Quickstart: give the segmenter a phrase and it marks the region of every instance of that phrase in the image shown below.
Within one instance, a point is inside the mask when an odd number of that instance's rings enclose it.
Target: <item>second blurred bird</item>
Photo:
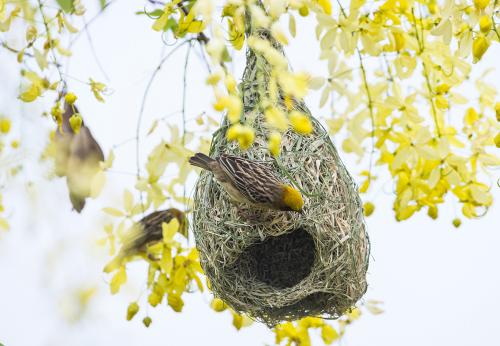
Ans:
[[[58,176],[65,176],[69,192],[69,196],[74,210],[81,212],[85,205],[85,200],[90,196],[91,184],[95,175],[99,170],[101,161],[104,161],[104,155],[102,150],[89,129],[83,121],[77,134],[70,125],[70,118],[78,113],[76,106],[65,101],[61,122],[61,126],[57,128],[54,140],[56,149],[55,152],[55,171]]]

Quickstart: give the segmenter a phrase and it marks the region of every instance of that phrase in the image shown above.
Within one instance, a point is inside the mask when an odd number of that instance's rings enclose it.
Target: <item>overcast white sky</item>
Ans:
[[[135,298],[133,286],[116,296],[110,296],[102,269],[107,257],[95,247],[94,241],[104,218],[99,208],[120,202],[120,190],[132,183],[135,164],[133,142],[116,148],[117,159],[103,198],[89,204],[82,215],[71,212],[64,180],[58,179],[47,183],[35,164],[37,157],[31,153],[43,143],[39,128],[50,124],[39,117],[40,107],[30,105],[18,110],[18,102],[11,101],[17,93],[17,66],[10,63],[14,58],[0,49],[0,112],[21,117],[23,126],[18,125],[13,132],[26,146],[21,157],[26,168],[16,180],[10,180],[4,201],[12,220],[12,229],[8,234],[0,235],[0,340],[5,346],[44,345],[232,345],[261,345],[273,343],[273,335],[263,326],[258,324],[237,333],[232,327],[229,314],[216,314],[207,307],[210,296],[194,294],[187,298],[184,313],[177,314],[164,307],[149,310],[154,322],[148,330],[138,320],[125,322],[126,305]],[[499,209],[496,203],[484,218],[473,221],[465,221],[460,229],[451,228],[451,220],[460,207],[454,203],[440,209],[440,218],[433,222],[423,213],[401,223],[395,222],[391,208],[392,196],[388,193],[378,193],[375,200],[377,212],[367,220],[372,246],[372,260],[369,271],[369,288],[365,298],[384,301],[385,314],[375,316],[366,314],[349,328],[341,345],[352,346],[446,345],[463,346],[478,344],[485,346],[500,346],[498,327],[500,307],[499,243],[500,245]],[[114,91],[103,104],[97,103],[82,83],[70,80],[70,88],[80,95],[79,108],[106,153],[113,146],[134,136],[135,123],[145,86],[162,53],[171,49],[163,45],[158,34],[151,31],[147,18],[134,15],[142,4],[118,1],[90,29],[97,54],[110,80],[108,84]],[[165,65],[151,91],[145,112],[143,135],[153,119],[179,110],[181,106],[182,65],[186,54],[182,49]],[[192,55],[188,78],[188,118],[194,118],[204,110],[213,113],[210,107],[211,92],[203,85],[204,65],[196,55]],[[314,28],[307,23],[300,23],[298,40],[287,51],[295,70],[324,71],[318,62],[318,51],[311,37]],[[61,302],[67,300],[70,293],[82,285],[97,286],[98,292],[80,323],[69,325],[61,314]],[[75,46],[69,74],[85,81],[89,76],[105,81],[96,64],[84,34]],[[140,287],[145,270],[140,266],[132,266],[129,281]],[[496,47],[489,52],[483,66],[494,66],[500,50]],[[308,100],[313,114],[323,114],[317,107],[318,95],[312,95]],[[359,172],[356,162],[342,154],[350,170]],[[142,158],[157,141],[153,140],[142,144]],[[497,70],[490,78],[498,84],[500,75]],[[499,188],[494,188],[495,199],[500,197]]]

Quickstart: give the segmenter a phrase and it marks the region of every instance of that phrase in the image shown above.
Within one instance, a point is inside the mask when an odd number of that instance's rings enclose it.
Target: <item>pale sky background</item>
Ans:
[[[130,267],[129,280],[132,284],[117,295],[111,297],[102,268],[108,259],[104,251],[95,247],[95,239],[104,235],[101,226],[107,217],[100,212],[101,207],[120,204],[123,187],[132,187],[135,164],[134,141],[114,149],[117,157],[102,198],[89,202],[81,216],[71,211],[65,183],[61,178],[47,182],[38,165],[35,152],[45,144],[40,129],[52,125],[40,116],[41,105],[25,105],[20,110],[17,95],[18,68],[12,55],[0,49],[0,112],[22,120],[17,121],[9,138],[19,138],[23,144],[22,154],[12,159],[21,161],[25,167],[17,178],[2,177],[5,190],[4,202],[12,225],[10,233],[0,234],[0,342],[6,346],[93,345],[261,345],[273,343],[273,335],[265,326],[257,324],[238,332],[232,327],[229,313],[218,314],[209,309],[210,295],[186,294],[184,313],[178,314],[163,306],[148,310],[154,321],[149,330],[142,325],[143,310],[130,323],[125,320],[126,306],[137,297],[134,289],[142,285],[146,272],[140,264]],[[366,313],[349,328],[341,346],[396,346],[469,345],[500,346],[498,327],[500,307],[500,250],[499,206],[495,204],[486,216],[478,220],[466,220],[459,229],[452,228],[451,221],[461,208],[455,202],[440,208],[440,218],[433,222],[423,212],[400,224],[394,220],[390,182],[383,191],[369,195],[376,205],[376,212],[367,222],[372,245],[372,259],[368,274],[369,289],[364,298],[384,301],[385,314],[374,316]],[[108,83],[97,66],[84,33],[75,46],[69,75],[85,81],[89,77],[106,82],[113,91],[104,104],[95,101],[85,84],[69,78],[69,87],[79,95],[78,105],[83,116],[106,153],[115,145],[135,136],[135,124],[145,86],[162,53],[173,49],[163,44],[158,33],[151,31],[149,19],[133,14],[142,7],[142,2],[116,1],[108,11],[89,28],[99,60],[110,78]],[[144,136],[153,119],[180,110],[182,72],[185,50],[181,49],[163,67],[149,95],[142,130]],[[312,40],[313,30],[312,23],[299,22],[298,39],[286,50],[294,69],[320,73],[325,70],[323,63],[319,63],[317,44]],[[210,105],[213,93],[203,84],[205,68],[198,54],[192,54],[188,77],[188,120],[205,111],[216,116]],[[73,324],[67,323],[61,308],[76,288],[97,286],[98,291],[81,320]],[[500,51],[497,46],[489,51],[480,68],[496,65]],[[318,110],[318,95],[312,94],[307,100],[313,114],[325,114],[329,109]],[[159,136],[143,140],[142,159],[158,140]],[[361,171],[351,156],[340,153],[352,173]],[[500,75],[497,71],[488,78],[498,84]],[[495,199],[500,198],[499,188],[493,187]],[[235,71],[241,71],[241,58]]]

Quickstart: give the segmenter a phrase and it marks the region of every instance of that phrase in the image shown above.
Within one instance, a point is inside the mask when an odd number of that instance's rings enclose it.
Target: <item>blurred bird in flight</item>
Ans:
[[[188,221],[185,213],[175,208],[171,208],[164,210],[156,211],[144,217],[132,227],[124,237],[122,247],[116,257],[104,267],[104,272],[109,273],[119,268],[124,262],[126,258],[131,258],[137,255],[146,254],[148,246],[163,240],[163,223],[168,224],[172,219],[176,218],[179,223],[179,228],[178,232],[187,238],[188,232]]]

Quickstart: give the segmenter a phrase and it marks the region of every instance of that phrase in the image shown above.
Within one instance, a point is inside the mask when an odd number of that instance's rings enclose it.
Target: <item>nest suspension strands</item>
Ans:
[[[241,85],[244,105],[242,120],[255,129],[255,143],[243,152],[236,143],[227,140],[228,119],[214,135],[209,157],[216,158],[226,154],[264,162],[272,167],[282,182],[298,187],[304,197],[304,205],[300,213],[267,209],[256,209],[248,205],[237,205],[209,171],[202,171],[195,189],[193,217],[193,228],[202,266],[210,282],[212,291],[234,309],[272,326],[284,320],[292,320],[314,315],[329,318],[337,318],[354,305],[367,290],[366,277],[369,254],[369,242],[363,218],[362,205],[355,183],[341,161],[326,131],[317,120],[313,118],[302,100],[293,100],[293,108],[310,116],[314,132],[306,137],[289,130],[282,134],[281,154],[278,160],[272,159],[267,147],[268,128],[261,107],[261,99],[268,96],[266,88],[270,79],[271,67],[262,55],[248,48],[247,64]],[[281,48],[265,29],[253,29],[247,24],[247,35],[267,40],[281,53]],[[283,108],[283,98],[279,96],[278,104]]]

